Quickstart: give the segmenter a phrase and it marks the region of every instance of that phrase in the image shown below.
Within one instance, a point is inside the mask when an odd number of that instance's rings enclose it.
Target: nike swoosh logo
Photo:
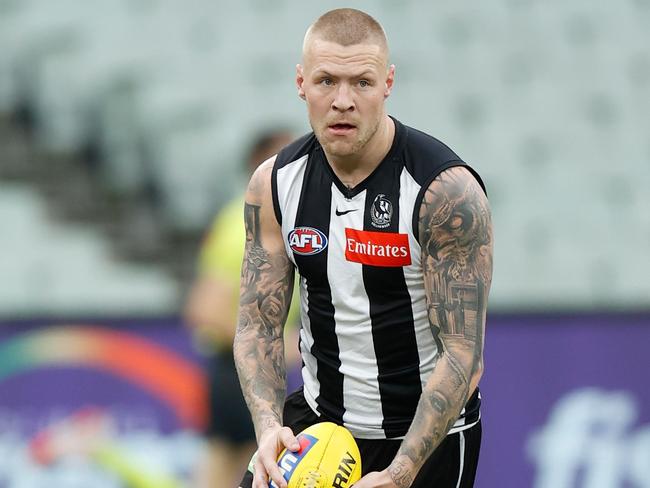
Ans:
[[[352,209],[341,211],[338,210],[338,207],[335,211],[335,212],[337,216],[341,216],[351,212],[357,211],[359,209]]]

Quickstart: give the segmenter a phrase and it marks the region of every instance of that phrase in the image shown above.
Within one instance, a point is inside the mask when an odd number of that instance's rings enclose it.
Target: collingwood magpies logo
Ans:
[[[374,227],[381,228],[387,228],[390,224],[393,211],[392,204],[384,194],[378,194],[373,201],[371,209],[371,222]]]

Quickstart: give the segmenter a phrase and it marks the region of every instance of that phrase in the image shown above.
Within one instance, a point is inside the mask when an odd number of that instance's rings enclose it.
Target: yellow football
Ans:
[[[352,435],[346,428],[330,422],[322,422],[309,427],[297,435],[301,450],[294,452],[284,449],[278,459],[278,463],[289,488],[347,488],[361,478],[361,459],[358,447]],[[270,487],[276,487],[275,483],[271,482]]]

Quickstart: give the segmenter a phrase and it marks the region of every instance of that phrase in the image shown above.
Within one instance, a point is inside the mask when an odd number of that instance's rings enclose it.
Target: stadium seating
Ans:
[[[0,184],[0,219],[3,223],[3,237],[0,241],[0,275],[4,277],[0,286],[0,307],[4,314],[11,312],[14,318],[52,315],[63,317],[72,315],[92,317],[99,310],[117,316],[133,315],[136,310],[139,314],[172,312],[176,305],[178,292],[177,285],[165,271],[120,263],[112,255],[109,243],[99,233],[84,228],[58,225],[52,222],[41,196],[33,190],[23,185]]]
[[[650,263],[650,123],[650,5],[647,1],[597,2],[535,2],[527,0],[373,2],[366,0],[354,4],[376,15],[386,26],[398,77],[388,108],[399,118],[444,140],[482,173],[490,191],[496,230],[495,277],[492,300],[496,308],[610,306],[648,306]],[[60,153],[73,153],[91,144],[100,149],[100,174],[117,194],[136,195],[152,187],[159,193],[164,225],[176,230],[199,232],[239,185],[241,154],[254,131],[279,122],[300,131],[308,129],[303,103],[296,96],[293,78],[304,28],[318,13],[339,3],[312,4],[290,0],[246,0],[226,5],[219,1],[121,0],[39,2],[26,0],[0,3],[0,45],[10,47],[0,50],[0,112],[28,111],[39,146]]]

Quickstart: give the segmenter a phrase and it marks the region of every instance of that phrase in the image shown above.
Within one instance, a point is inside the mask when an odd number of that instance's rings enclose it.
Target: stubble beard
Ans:
[[[359,134],[359,136],[356,140],[348,141],[337,140],[337,138],[331,139],[326,139],[325,135],[327,130],[327,124],[319,131],[313,130],[319,142],[327,154],[342,158],[352,156],[360,153],[377,132],[382,118],[378,118],[373,125],[366,130]],[[357,131],[360,129],[357,126]],[[313,124],[311,124],[313,129]]]

